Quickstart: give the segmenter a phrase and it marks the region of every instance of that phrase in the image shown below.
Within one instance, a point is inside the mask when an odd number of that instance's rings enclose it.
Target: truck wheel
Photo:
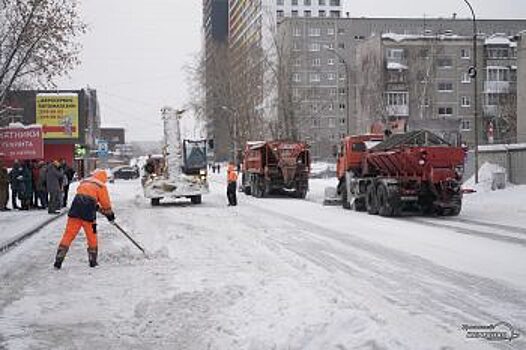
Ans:
[[[250,196],[252,192],[251,193],[251,188],[250,186],[245,186],[244,189],[243,193],[244,191],[245,195]]]
[[[348,201],[348,195],[347,190],[345,182],[343,185],[342,183],[341,190],[342,206],[343,208],[348,210],[352,208],[351,207]]]
[[[305,199],[307,194],[307,190],[305,189],[297,189],[296,192],[296,197],[300,199]]]
[[[386,184],[379,184],[377,191],[377,197],[378,209],[379,215],[386,217],[391,217],[399,215],[399,209],[398,207],[390,197],[389,199],[389,194]]]
[[[366,196],[366,209],[369,215],[377,215],[378,213],[378,209],[376,192],[375,187],[372,183],[367,189]]]
[[[159,206],[160,204],[160,198],[152,198],[151,201],[151,205],[154,206]]]
[[[202,202],[202,196],[200,195],[196,195],[198,196],[191,196],[190,199],[192,204],[201,204]]]
[[[367,210],[366,203],[364,198],[356,198],[353,203],[352,208],[355,211],[359,212],[363,212]]]

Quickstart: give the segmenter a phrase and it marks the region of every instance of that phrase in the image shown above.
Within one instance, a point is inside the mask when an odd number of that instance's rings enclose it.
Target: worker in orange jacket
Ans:
[[[54,265],[55,269],[60,269],[71,244],[79,232],[80,228],[83,228],[87,238],[89,266],[93,267],[97,266],[97,259],[98,249],[96,231],[96,215],[97,211],[105,215],[111,223],[116,219],[111,206],[111,202],[106,185],[108,179],[105,170],[96,170],[90,177],[82,181],[78,187],[76,194],[68,214],[68,219],[66,228],[61,240],[58,248]]]
[[[236,168],[233,162],[230,162],[227,169],[227,183],[228,181],[227,190],[227,195],[229,204],[227,205],[232,206],[236,206],[237,204],[237,199],[236,195],[237,183],[238,175],[236,169]]]

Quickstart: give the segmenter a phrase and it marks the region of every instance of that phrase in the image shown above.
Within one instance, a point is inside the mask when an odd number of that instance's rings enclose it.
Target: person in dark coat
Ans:
[[[48,213],[53,214],[57,214],[59,209],[61,208],[61,183],[63,180],[64,174],[62,170],[58,161],[54,161],[54,162],[48,165],[46,175],[46,187],[49,194],[50,199],[48,205]]]
[[[45,162],[41,161],[37,166],[37,172],[36,185],[36,189],[38,200],[40,203],[39,209],[46,209],[48,205],[48,197],[46,185],[46,172],[47,166]]]
[[[5,211],[10,210],[7,208],[7,204],[9,200],[9,175],[7,169],[4,165],[3,160],[0,159],[0,211]]]
[[[9,174],[9,179],[11,186],[11,191],[12,209],[19,209],[22,207],[18,205],[19,193],[23,190],[22,185],[23,187],[23,168],[19,161],[15,160],[12,168]]]
[[[33,186],[31,166],[29,161],[25,161],[23,165],[22,178],[23,176],[22,182],[23,180],[22,188],[19,194],[19,197],[22,203],[22,210],[28,210],[30,209],[33,197]]]
[[[68,166],[68,165],[65,159],[61,159],[61,166],[65,176],[63,184],[63,201],[62,206],[65,207],[67,206],[68,200],[69,187],[73,179],[75,172],[75,171],[72,167]]]

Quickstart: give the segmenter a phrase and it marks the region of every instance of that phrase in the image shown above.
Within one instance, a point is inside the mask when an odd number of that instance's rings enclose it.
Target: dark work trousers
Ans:
[[[48,205],[48,212],[51,213],[58,211],[62,207],[61,202],[62,199],[60,191],[54,191],[49,193],[50,197],[50,199]]]
[[[17,205],[18,195],[18,191],[14,189],[12,189],[11,196],[12,196],[11,198],[12,204],[12,208],[15,209],[19,208],[18,203]]]
[[[65,186],[64,185],[64,190],[62,207],[67,207],[68,203],[68,197],[69,189],[69,185]]]
[[[227,188],[227,194],[229,205],[234,206],[238,205],[237,204],[237,199],[236,195],[237,183],[235,182],[229,182]]]

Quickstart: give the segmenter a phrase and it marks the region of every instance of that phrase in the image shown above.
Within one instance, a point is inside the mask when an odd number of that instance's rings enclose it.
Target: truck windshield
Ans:
[[[190,141],[186,140],[184,143],[185,147],[184,151],[185,157],[185,168],[190,170],[199,169],[206,169],[207,164],[206,151],[206,140],[200,141]]]

